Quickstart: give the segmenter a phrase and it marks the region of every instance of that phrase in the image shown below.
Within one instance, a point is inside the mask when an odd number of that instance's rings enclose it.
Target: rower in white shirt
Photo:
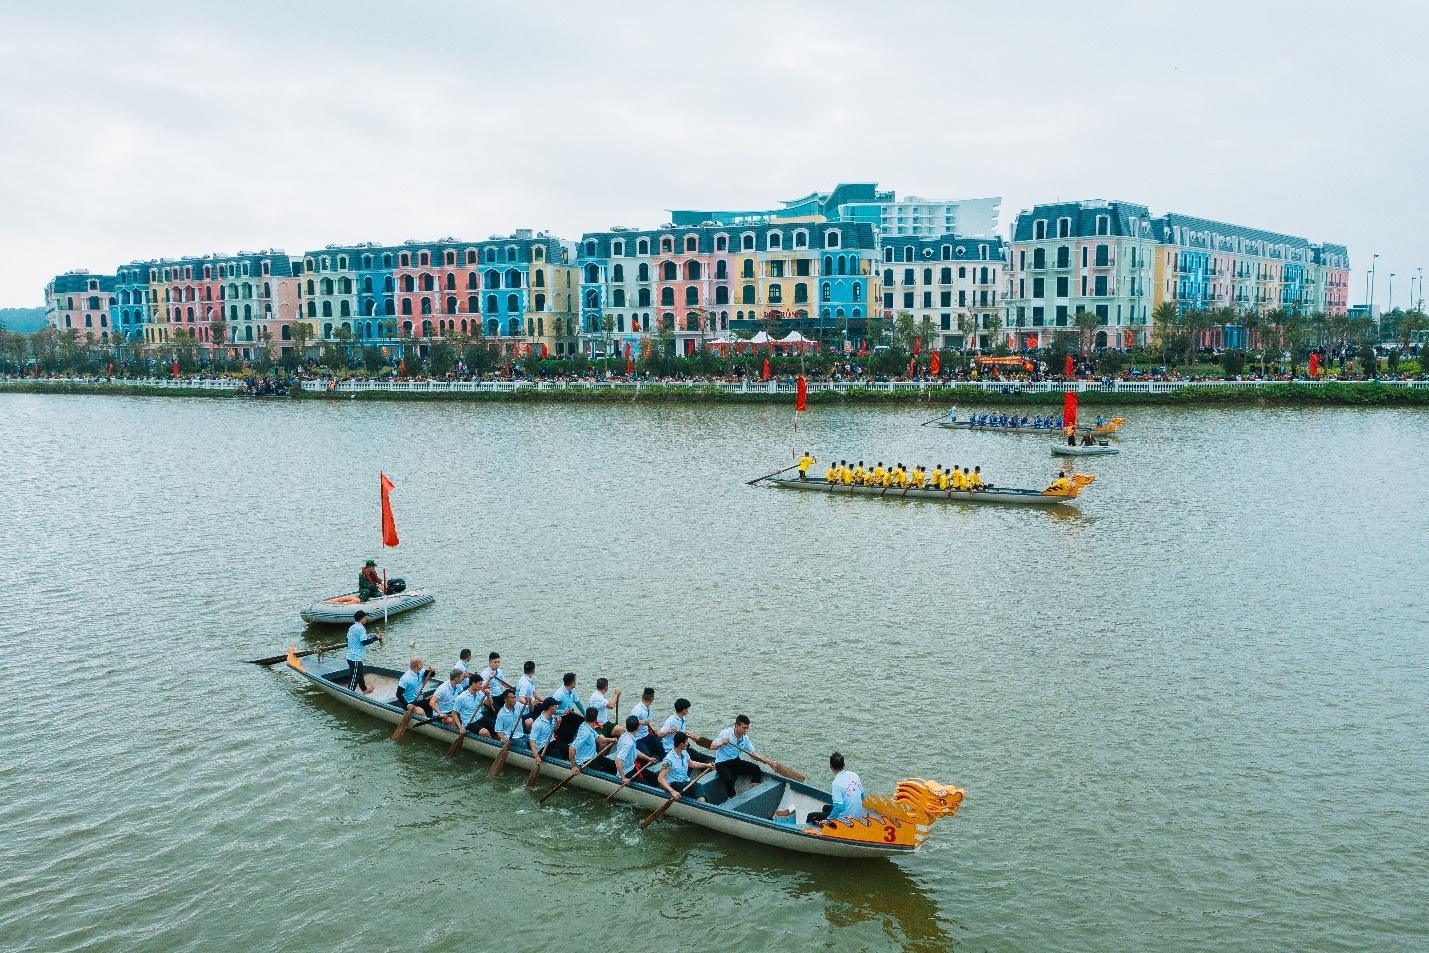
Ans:
[[[557,717],[563,716],[568,712],[574,710],[583,717],[585,713],[585,707],[581,704],[576,689],[576,675],[573,671],[564,674],[562,688],[556,691],[553,696],[558,701]]]
[[[834,772],[834,778],[831,786],[832,804],[826,805],[824,811],[807,814],[806,823],[813,824],[825,821],[844,820],[857,820],[867,816],[868,812],[863,804],[864,790],[860,778],[855,772],[846,770],[844,757],[837,751],[831,754],[829,762],[830,770]]]
[[[665,752],[660,740],[653,728],[651,710],[655,697],[654,688],[645,687],[640,701],[632,708],[631,715],[638,719],[638,726],[635,730],[635,740],[638,748],[653,760],[657,761],[664,756]]]
[[[677,733],[687,733],[686,722],[691,705],[690,701],[682,697],[677,699],[674,706],[674,713],[664,723],[658,732],[665,754],[669,754],[673,750],[674,738]],[[697,751],[689,750],[688,759],[697,763],[709,763],[714,759]]]
[[[504,702],[495,719],[494,731],[497,738],[504,744],[510,736],[513,742],[522,738],[525,734],[521,712],[517,705],[517,694],[508,690],[503,696]]]
[[[464,678],[466,685],[465,689],[458,692],[455,700],[453,713],[456,717],[461,735],[476,731],[481,712],[487,694],[480,678]]]
[[[501,657],[499,653],[494,651],[489,654],[488,666],[480,673],[483,681],[491,691],[499,693],[502,689],[510,687],[506,682],[501,667]]]
[[[432,695],[433,719],[441,721],[456,729],[461,729],[464,725],[458,722],[455,712],[458,696],[462,693],[459,686],[465,675],[460,669],[453,668],[447,681],[442,683]]]
[[[518,680],[516,688],[517,704],[518,710],[523,711],[527,729],[534,717],[543,698],[535,687],[536,665],[534,661],[528,660],[524,663],[522,676]]]
[[[764,777],[760,768],[755,764],[740,758],[740,751],[753,755],[755,747],[753,740],[749,735],[750,720],[747,715],[739,714],[732,727],[724,729],[712,742],[711,749],[714,753],[715,771],[725,786],[727,797],[734,797],[736,779],[741,776],[751,777],[751,784],[759,784]]]

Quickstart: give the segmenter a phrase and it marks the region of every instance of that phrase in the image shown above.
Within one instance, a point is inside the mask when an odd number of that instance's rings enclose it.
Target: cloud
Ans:
[[[759,208],[843,181],[870,181],[923,197],[1003,195],[1005,220],[1036,201],[1105,196],[1348,244],[1359,264],[1381,251],[1380,273],[1406,275],[1429,255],[1420,226],[1429,208],[1420,160],[1429,132],[1416,96],[1429,74],[1413,43],[1429,23],[1419,7],[1369,2],[1333,22],[1301,4],[1018,4],[790,2],[549,4],[506,6],[444,0],[410,8],[371,2],[242,5],[27,4],[0,14],[0,238],[0,305],[35,304],[48,277],[74,266],[105,272],[130,259],[278,245],[293,254],[331,242],[487,235],[522,227],[548,228],[568,238],[612,224],[659,225],[670,207]]]

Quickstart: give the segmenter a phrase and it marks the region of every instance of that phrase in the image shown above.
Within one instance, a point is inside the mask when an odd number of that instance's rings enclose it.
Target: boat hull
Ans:
[[[310,624],[320,624],[347,625],[352,623],[355,613],[360,610],[368,613],[370,619],[381,619],[385,615],[389,617],[431,604],[436,598],[430,590],[416,589],[375,599],[358,602],[333,603],[331,599],[348,597],[340,596],[321,601],[301,611],[300,615],[303,621]]]
[[[963,421],[951,422],[944,420],[931,425],[945,429],[1019,435],[1025,435],[1061,439],[1065,437],[1065,429],[1053,428],[1012,427],[974,425]],[[1100,437],[1119,435],[1120,427],[1105,427],[1079,426],[1077,432]]]
[[[1045,494],[1037,490],[997,488],[974,492],[910,488],[906,490],[894,488],[870,487],[855,485],[830,484],[824,480],[771,479],[771,483],[782,488],[850,496],[854,495],[871,496],[894,500],[919,500],[943,503],[962,502],[1038,506],[1054,506],[1069,503],[1074,497]]]
[[[1090,447],[1065,445],[1058,447],[1053,447],[1051,453],[1055,456],[1092,456],[1116,454],[1120,452],[1120,448],[1108,446],[1094,446]]]
[[[669,808],[664,815],[745,840],[805,853],[852,858],[885,857],[913,853],[917,847],[841,840],[744,815],[713,805],[681,800]],[[384,694],[379,688],[370,696],[346,688],[322,676],[346,670],[346,663],[338,659],[314,664],[297,664],[291,659],[288,666],[304,679],[343,704],[390,724],[398,723],[402,714],[393,706],[376,699]],[[612,798],[649,812],[661,806],[667,799],[663,791],[637,781],[619,790]],[[587,769],[570,781],[569,785],[605,797],[621,787],[612,775]],[[499,741],[468,735],[461,752],[491,760],[502,750]],[[456,731],[446,726],[412,721],[406,734],[420,734],[448,745],[456,738]],[[529,754],[513,745],[507,756],[507,770],[525,777],[536,762]],[[557,781],[570,776],[569,762],[548,757],[542,763],[541,776]],[[370,684],[375,679],[394,682],[399,672],[368,666],[365,675]],[[793,782],[785,782],[786,788],[799,790],[803,802],[815,795],[826,802],[828,794]],[[391,699],[390,685],[385,694]]]

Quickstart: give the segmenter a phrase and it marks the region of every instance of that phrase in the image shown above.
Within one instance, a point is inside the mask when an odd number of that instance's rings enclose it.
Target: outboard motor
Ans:
[[[386,594],[389,595],[399,594],[405,591],[407,587],[403,578],[395,577],[387,581],[386,590]]]

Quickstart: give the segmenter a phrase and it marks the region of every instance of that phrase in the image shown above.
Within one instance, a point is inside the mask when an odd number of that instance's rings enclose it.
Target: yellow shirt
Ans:
[[[858,466],[854,468],[852,479],[854,483],[862,484],[864,481],[865,472],[862,466]]]
[[[911,483],[914,488],[923,488],[926,484],[926,479],[922,470],[915,467],[911,475]]]
[[[863,476],[863,482],[865,486],[873,486],[877,481],[874,471],[871,469],[866,471]]]
[[[961,471],[955,471],[952,477],[952,488],[957,491],[966,491],[967,487],[967,480]]]
[[[949,476],[945,473],[941,473],[938,478],[938,489],[943,490],[949,490]]]
[[[854,478],[854,472],[848,467],[842,467],[841,480],[844,485],[852,485]]]
[[[881,486],[888,486],[889,480],[889,476],[888,471],[884,468],[878,465],[873,472],[873,482]]]
[[[1065,478],[1058,478],[1049,488],[1049,492],[1060,493],[1064,493],[1069,491],[1073,488],[1071,482]]]
[[[908,484],[908,479],[906,469],[899,467],[893,471],[892,478],[893,485],[900,488],[905,488]]]
[[[826,482],[833,483],[837,482],[839,476],[837,467],[832,465],[831,464],[826,473]]]
[[[802,474],[806,474],[810,466],[817,462],[814,458],[806,454],[799,461],[799,472]]]
[[[974,472],[968,477],[969,486],[972,488],[980,487],[984,485],[984,481],[979,473]]]

